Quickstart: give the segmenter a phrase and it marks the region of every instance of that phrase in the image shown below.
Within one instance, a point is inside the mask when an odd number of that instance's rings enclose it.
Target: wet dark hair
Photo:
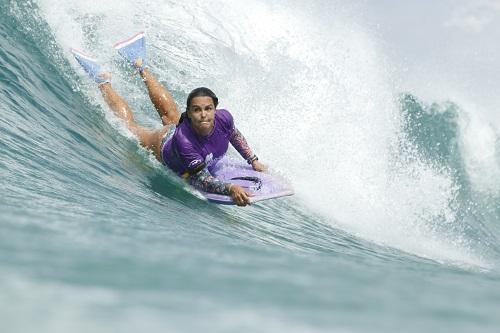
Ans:
[[[186,111],[190,108],[192,100],[196,97],[208,97],[212,98],[213,103],[216,108],[218,104],[218,99],[214,92],[208,88],[204,87],[200,87],[191,91],[187,98],[186,109]]]
[[[213,103],[216,108],[218,104],[218,99],[214,92],[208,88],[204,87],[200,87],[195,89],[190,92],[187,98],[186,107],[186,111],[182,113],[180,118],[178,124],[182,123],[183,120],[188,118],[187,113],[191,105],[192,100],[196,97],[208,97],[212,98]]]

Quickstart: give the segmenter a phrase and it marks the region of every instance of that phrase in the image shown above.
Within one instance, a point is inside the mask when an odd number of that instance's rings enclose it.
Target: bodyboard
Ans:
[[[285,179],[278,175],[266,172],[259,172],[252,169],[252,167],[244,162],[227,159],[225,158],[217,163],[215,167],[211,170],[212,175],[221,180],[240,186],[251,193],[250,203],[292,195],[294,194],[293,188]],[[218,204],[235,205],[230,196],[200,191],[203,196],[210,201]]]

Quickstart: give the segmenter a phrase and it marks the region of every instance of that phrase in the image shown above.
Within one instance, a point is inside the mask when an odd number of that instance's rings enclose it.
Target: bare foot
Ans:
[[[137,58],[134,63],[134,66],[138,69],[140,69],[142,66],[143,62],[142,58]]]
[[[98,74],[99,77],[106,80],[110,80],[112,75],[111,72],[107,71],[103,71]]]
[[[103,71],[98,74],[98,77],[106,81],[102,83],[100,84],[109,83],[111,79],[111,72],[107,71]]]

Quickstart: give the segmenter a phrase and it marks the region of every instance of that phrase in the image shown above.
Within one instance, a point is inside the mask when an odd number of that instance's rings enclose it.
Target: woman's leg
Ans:
[[[165,126],[161,129],[155,130],[150,129],[140,126],[135,122],[132,111],[126,101],[112,88],[111,83],[108,82],[98,85],[104,99],[116,116],[125,121],[128,129],[137,136],[142,146],[154,152],[156,157],[161,161],[160,154],[160,145],[162,137],[168,130],[169,126]]]
[[[180,116],[177,106],[173,98],[166,88],[163,86],[149,70],[150,69],[145,68],[140,74],[147,88],[149,96],[157,111],[159,115],[162,120],[163,125],[178,124]],[[140,68],[142,64],[142,59],[137,59],[135,64],[137,68]]]

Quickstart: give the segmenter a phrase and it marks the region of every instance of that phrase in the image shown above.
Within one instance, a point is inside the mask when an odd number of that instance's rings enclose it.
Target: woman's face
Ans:
[[[206,136],[210,134],[213,129],[214,125],[215,114],[216,110],[211,97],[205,96],[196,97],[191,100],[191,104],[188,110],[187,114],[191,121],[191,124],[196,133],[201,136]]]

